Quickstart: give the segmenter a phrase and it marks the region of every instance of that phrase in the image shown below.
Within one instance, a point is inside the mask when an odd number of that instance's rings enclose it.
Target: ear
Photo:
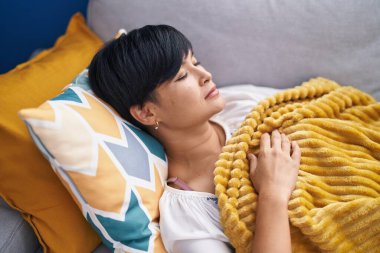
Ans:
[[[142,105],[143,106],[138,105],[134,105],[130,107],[130,114],[138,121],[142,124],[145,125],[155,125],[156,121],[158,121],[156,113],[156,107],[153,103],[147,102]]]

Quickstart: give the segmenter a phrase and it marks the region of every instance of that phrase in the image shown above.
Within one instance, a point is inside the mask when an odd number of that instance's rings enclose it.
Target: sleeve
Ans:
[[[173,246],[173,253],[207,253],[211,252],[226,253],[231,253],[235,252],[231,245],[228,243],[221,241],[213,239],[203,239],[199,240],[186,240],[176,241]]]
[[[258,86],[247,84],[238,85],[223,87],[219,89],[220,93],[224,99],[226,103],[224,110],[215,115],[216,117],[229,127],[233,133],[240,125],[246,116],[251,110],[255,106],[262,100],[268,97],[273,95],[282,90],[269,87]]]

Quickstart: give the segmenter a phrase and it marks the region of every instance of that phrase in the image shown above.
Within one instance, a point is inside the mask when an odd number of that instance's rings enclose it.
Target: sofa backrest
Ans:
[[[197,57],[212,74],[216,84],[220,86],[248,83],[279,88],[291,87],[316,76],[322,76],[334,80],[343,85],[353,85],[370,93],[380,100],[380,1],[372,0],[363,1],[351,0],[301,0],[295,1],[273,0],[241,0],[237,1],[227,0],[168,0],[164,1],[150,0],[90,0],[88,8],[88,23],[104,40],[110,39],[118,29],[124,28],[128,31],[149,24],[167,24],[173,26],[185,34],[192,43]]]

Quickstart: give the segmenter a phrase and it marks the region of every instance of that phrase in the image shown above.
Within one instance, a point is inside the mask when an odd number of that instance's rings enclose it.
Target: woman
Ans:
[[[214,165],[223,146],[231,135],[226,124],[212,118],[224,110],[225,102],[212,79],[212,75],[196,60],[191,44],[185,36],[174,28],[166,25],[149,25],[129,32],[108,43],[96,54],[89,67],[89,79],[94,93],[116,109],[119,114],[130,122],[147,131],[161,142],[165,149],[168,159],[169,179],[160,202],[160,225],[163,242],[168,252],[231,252],[231,248],[219,222],[219,215],[214,190],[213,176]],[[287,208],[287,204],[291,193],[295,186],[300,160],[300,150],[296,142],[291,142],[284,134],[274,131],[271,135],[265,134],[261,137],[259,158],[249,154],[250,166],[250,177],[259,196],[258,201],[255,236],[253,242],[253,252],[291,252],[291,247]]]

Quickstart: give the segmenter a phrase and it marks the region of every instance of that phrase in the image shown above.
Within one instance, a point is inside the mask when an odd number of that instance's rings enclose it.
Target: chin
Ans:
[[[215,100],[215,108],[216,112],[214,113],[218,113],[220,112],[225,108],[226,102],[222,96],[220,96],[216,99],[218,100]]]
[[[222,111],[225,107],[226,103],[226,101],[225,100],[221,95],[218,100],[220,100],[221,108]]]
[[[225,108],[226,102],[224,98],[220,96],[219,97],[213,100],[212,103],[210,103],[205,106],[207,106],[206,111],[207,109],[207,120],[220,112]]]

